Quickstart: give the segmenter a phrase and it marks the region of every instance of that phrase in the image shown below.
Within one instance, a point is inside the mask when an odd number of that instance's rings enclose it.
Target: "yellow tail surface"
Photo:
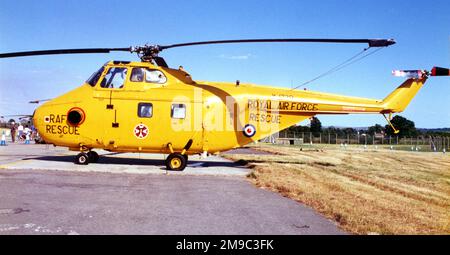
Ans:
[[[407,106],[411,101],[416,94],[426,81],[426,77],[419,79],[408,79],[384,99],[383,98],[382,104],[384,109],[386,109],[382,111],[388,113],[400,112],[404,111]]]

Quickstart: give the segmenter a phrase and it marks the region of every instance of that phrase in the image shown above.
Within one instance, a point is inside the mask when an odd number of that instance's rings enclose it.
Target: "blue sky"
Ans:
[[[263,1],[68,1],[12,1],[0,0],[0,52],[66,48],[105,47],[125,47],[147,43],[158,44],[168,44],[193,41],[231,39],[260,38],[394,38],[398,43],[382,50],[369,57],[338,72],[306,85],[309,90],[373,98],[383,98],[402,82],[403,78],[392,77],[392,69],[430,69],[433,65],[450,67],[450,0],[427,1]],[[162,54],[171,66],[183,65],[196,80],[235,81],[289,87],[298,85],[325,71],[363,49],[365,45],[270,44],[269,44],[199,46],[171,49]],[[82,84],[100,66],[110,59],[129,60],[138,60],[137,56],[125,53],[47,56],[0,60],[0,115],[15,114],[31,114],[35,106],[26,102],[35,99],[52,98]],[[414,121],[418,127],[450,127],[450,77],[430,78],[425,86],[402,115]],[[385,124],[382,115],[349,115],[345,116],[318,116],[324,126],[368,126],[377,123]]]

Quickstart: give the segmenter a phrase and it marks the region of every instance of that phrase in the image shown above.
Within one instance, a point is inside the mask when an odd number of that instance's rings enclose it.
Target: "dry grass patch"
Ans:
[[[258,145],[255,149],[265,151],[277,151],[278,155],[267,155],[229,154],[224,156],[231,159],[245,163],[255,169],[248,177],[253,183],[260,187],[278,192],[285,196],[306,204],[328,217],[338,222],[342,229],[357,234],[377,233],[384,234],[450,234],[450,155],[445,155],[441,153],[426,153],[391,151],[387,150],[373,151],[358,149],[341,150],[336,148],[307,150],[301,150],[297,147],[293,147],[266,145]]]

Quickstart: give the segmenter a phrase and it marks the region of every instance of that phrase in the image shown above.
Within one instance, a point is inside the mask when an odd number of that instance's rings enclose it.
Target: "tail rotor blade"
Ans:
[[[430,74],[432,76],[450,76],[450,69],[439,67],[433,67]]]
[[[439,67],[434,67],[430,70],[432,71],[422,70],[393,70],[392,73],[395,76],[399,77],[414,78],[414,79],[421,78],[425,76],[450,76],[450,69]]]
[[[425,71],[419,70],[393,70],[391,74],[397,77],[402,77],[418,79],[416,78],[422,78],[425,73]]]

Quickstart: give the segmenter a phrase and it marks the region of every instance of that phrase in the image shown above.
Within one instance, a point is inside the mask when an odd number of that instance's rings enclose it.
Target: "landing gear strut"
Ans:
[[[175,153],[171,143],[168,143],[167,146],[171,153],[170,153],[165,162],[166,168],[170,170],[183,171],[185,168],[187,164],[188,160],[188,156],[186,153],[192,145],[193,141],[192,139],[189,139],[187,143],[184,147],[181,153],[176,152]]]

